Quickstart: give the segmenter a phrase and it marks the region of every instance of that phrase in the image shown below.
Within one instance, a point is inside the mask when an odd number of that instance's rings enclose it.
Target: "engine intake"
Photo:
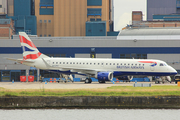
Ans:
[[[111,72],[98,72],[96,76],[96,78],[100,81],[109,81],[113,79],[113,73]]]

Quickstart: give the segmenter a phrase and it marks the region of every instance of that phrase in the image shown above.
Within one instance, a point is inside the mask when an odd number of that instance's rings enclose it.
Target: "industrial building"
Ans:
[[[175,13],[179,14],[180,12],[180,0],[147,0],[147,21],[153,21],[153,15],[164,15],[175,14]]]
[[[52,36],[56,37],[61,36],[106,36],[108,32],[113,31],[113,20],[112,16],[113,12],[112,3],[113,5],[113,0],[35,0],[35,15],[37,18],[37,35],[41,37]]]
[[[118,36],[112,37],[108,36],[94,37],[31,37],[31,38],[38,49],[43,53],[49,56],[54,57],[63,57],[88,58],[92,57],[99,58],[122,58],[120,59],[126,58],[130,59],[134,58],[141,59],[158,59],[166,61],[166,62],[177,70],[180,70],[180,29],[172,29],[127,29],[120,32]],[[38,80],[40,75],[43,77],[60,77],[56,75],[56,74],[41,70],[37,70],[36,68],[30,67],[14,62],[4,59],[4,57],[15,58],[22,58],[22,50],[20,46],[20,42],[18,37],[14,37],[14,39],[8,40],[4,39],[0,40],[0,75],[1,73],[0,81],[11,81],[12,79],[19,82],[19,75],[25,75],[27,76],[31,75],[35,76],[35,80]]]
[[[143,21],[143,15],[141,11],[133,11],[132,14],[132,27],[136,28],[145,27],[176,27],[180,27],[180,0],[147,0],[147,20],[145,21]]]
[[[75,36],[113,36],[113,35],[117,36],[118,32],[113,32],[114,24],[113,19],[114,15],[113,0],[0,0],[0,15],[6,15],[6,19],[12,19],[14,23],[14,31],[12,32],[14,35],[21,31],[23,31],[30,35],[37,35],[40,37],[44,37]]]

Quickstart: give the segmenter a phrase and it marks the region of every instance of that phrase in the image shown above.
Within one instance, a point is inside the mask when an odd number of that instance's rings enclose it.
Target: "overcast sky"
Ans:
[[[144,16],[143,19],[146,20],[146,0],[114,0],[114,30],[117,31],[121,30],[124,27],[128,24],[131,24],[132,20],[131,21],[132,17],[132,11],[142,11]]]

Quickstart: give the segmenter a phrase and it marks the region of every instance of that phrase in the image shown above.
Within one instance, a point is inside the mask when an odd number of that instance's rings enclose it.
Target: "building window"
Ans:
[[[45,33],[44,36],[45,37],[47,37]]]
[[[120,58],[123,59],[147,59],[147,54],[136,54],[132,53],[134,54],[120,54]]]
[[[51,37],[51,35],[47,35],[50,37]]]
[[[102,0],[87,0],[87,6],[102,6]]]
[[[42,20],[39,20],[39,23],[42,23]]]
[[[90,18],[90,21],[95,21],[95,18]]]
[[[41,33],[40,36],[41,37],[42,37]]]
[[[44,23],[47,23],[47,20],[44,20]]]
[[[51,23],[51,20],[48,20],[48,23]]]
[[[97,18],[96,21],[101,21],[101,18]]]
[[[0,8],[2,8],[2,5],[0,5]]]
[[[101,10],[103,9],[99,8],[87,8],[87,16],[101,16],[102,15]]]

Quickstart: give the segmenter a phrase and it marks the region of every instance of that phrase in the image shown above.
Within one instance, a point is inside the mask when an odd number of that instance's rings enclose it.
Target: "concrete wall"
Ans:
[[[87,97],[81,96],[76,96],[72,97],[0,97],[0,108],[3,109],[12,108],[10,109],[17,108],[72,108],[70,107],[77,108],[127,108],[149,108],[158,109],[162,108],[175,109],[179,109],[180,107],[180,100],[179,102],[180,97],[178,96],[159,96],[153,97],[155,96],[149,97],[136,97],[110,96],[85,96]]]

